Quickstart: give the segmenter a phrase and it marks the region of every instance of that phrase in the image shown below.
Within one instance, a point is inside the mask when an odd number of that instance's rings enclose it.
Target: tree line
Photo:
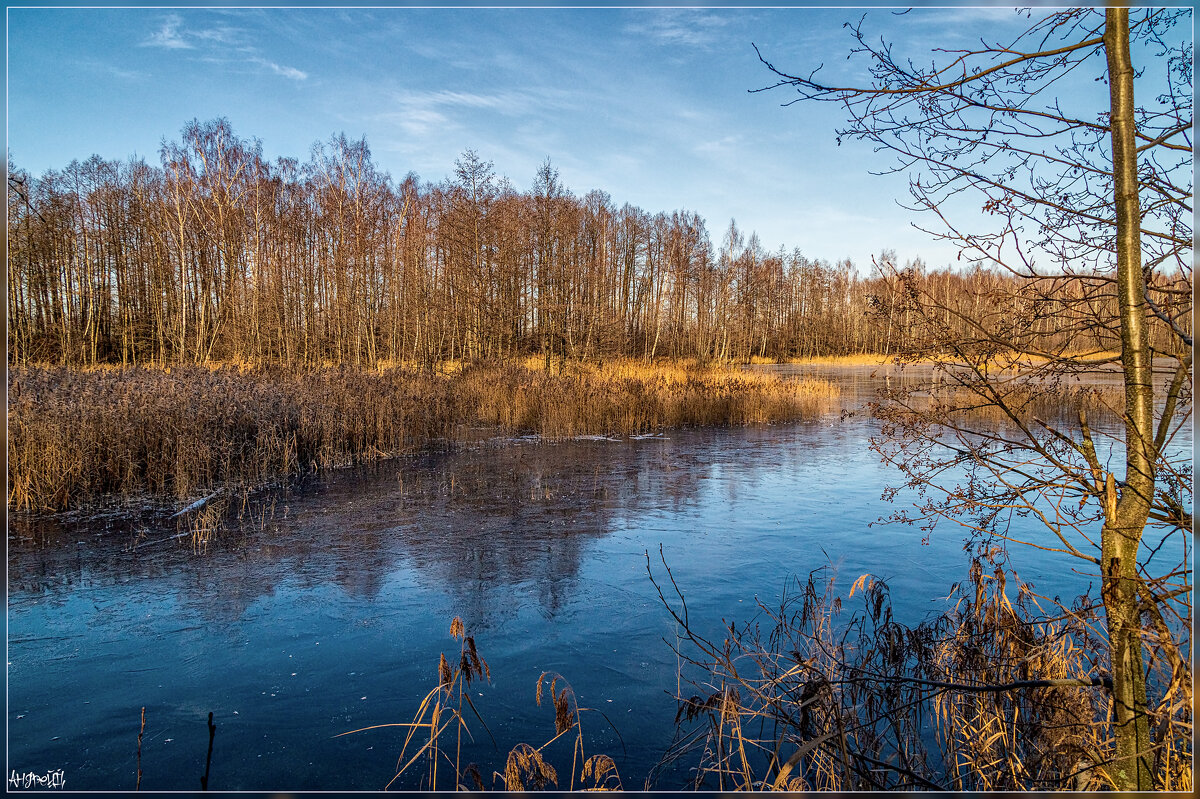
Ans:
[[[595,189],[579,197],[567,189],[548,160],[538,169],[530,191],[519,191],[473,151],[464,151],[447,180],[424,184],[413,173],[396,182],[374,164],[367,142],[340,135],[313,146],[308,161],[264,158],[259,140],[239,138],[226,119],[186,124],[179,141],[163,142],[158,167],[136,158],[124,162],[92,157],[34,179],[10,162],[8,203],[9,363],[124,364],[238,361],[306,366],[332,361],[365,365],[402,361],[429,366],[444,359],[494,359],[537,354],[547,359],[619,356],[736,360],[896,352],[912,342],[907,298],[931,294],[947,308],[965,303],[997,311],[996,324],[1022,325],[1048,348],[1080,345],[1076,333],[1062,334],[1064,314],[1080,304],[1116,309],[1114,293],[1103,285],[1082,292],[1064,280],[1062,295],[1022,314],[1017,282],[987,267],[929,270],[917,259],[900,268],[893,253],[883,252],[869,275],[863,276],[850,261],[811,259],[798,249],[770,251],[731,221],[715,245],[700,215],[687,211],[649,213]],[[1084,346],[1114,346],[1109,330],[1097,329]],[[946,325],[965,324],[946,311]]]

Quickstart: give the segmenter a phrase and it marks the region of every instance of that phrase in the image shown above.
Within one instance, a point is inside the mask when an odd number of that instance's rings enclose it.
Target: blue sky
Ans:
[[[850,37],[841,24],[863,13],[852,8],[415,9],[219,8],[34,9],[16,7],[8,11],[8,145],[15,164],[36,174],[94,154],[121,159],[137,154],[156,164],[162,138],[177,139],[186,120],[228,117],[239,136],[261,138],[266,156],[307,157],[312,143],[342,132],[353,138],[365,135],[378,165],[397,179],[411,171],[432,182],[452,174],[457,155],[471,147],[522,190],[529,187],[539,163],[550,157],[565,185],[578,195],[596,187],[651,212],[687,209],[700,212],[716,245],[733,217],[744,231],[755,230],[766,249],[797,246],[810,257],[853,260],[865,273],[881,248],[895,248],[902,261],[918,255],[935,267],[954,262],[956,253],[909,226],[913,216],[894,203],[907,195],[903,176],[872,176],[891,162],[859,142],[836,144],[833,130],[844,118],[829,104],[782,107],[787,91],[748,93],[773,81],[750,45],[754,41],[775,64],[802,70],[823,62],[829,78],[845,70]],[[869,11],[868,26],[915,53],[1020,25],[1011,8],[920,9],[901,18],[882,8]],[[1107,88],[1096,84],[1102,108]]]

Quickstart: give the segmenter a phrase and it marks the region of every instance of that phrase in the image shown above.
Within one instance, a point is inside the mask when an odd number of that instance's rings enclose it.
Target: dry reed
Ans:
[[[444,781],[439,784],[439,767],[449,768],[454,791],[483,791],[485,786],[477,764],[462,764],[463,734],[471,735],[464,712],[464,702],[480,723],[485,723],[465,689],[475,680],[484,679],[490,683],[490,669],[479,655],[474,639],[468,635],[460,618],[456,617],[451,622],[450,635],[460,643],[460,654],[454,667],[442,652],[438,666],[439,684],[424,697],[412,722],[379,724],[339,734],[337,737],[386,728],[404,728],[407,732],[397,762],[395,775],[385,788],[390,788],[408,772],[420,769],[419,788],[434,791],[446,783],[445,770],[441,772]],[[493,788],[498,780],[505,791],[543,790],[548,787],[560,787],[558,770],[546,760],[546,749],[571,731],[575,732],[568,790],[574,790],[577,772],[581,790],[622,790],[615,761],[604,753],[586,757],[580,716],[583,711],[600,712],[579,706],[572,688],[560,674],[546,672],[539,676],[534,697],[540,707],[545,687],[555,711],[555,735],[538,748],[521,741],[508,752],[503,773],[493,771]],[[454,731],[453,754],[442,739],[452,727]]]
[[[846,366],[881,366],[896,362],[896,356],[879,353],[855,353],[857,354],[830,355],[789,358],[781,360],[763,359],[752,359],[753,363],[784,363],[798,365]]]
[[[854,583],[849,597],[860,591],[863,610],[840,622],[842,603],[829,576],[821,586],[816,572],[775,609],[759,604],[759,619],[741,626],[726,625],[719,640],[706,638],[689,622],[685,599],[666,570],[677,596],[668,606],[680,629],[681,687],[677,724],[695,726],[680,735],[662,765],[684,758],[694,764],[695,788],[730,790],[952,790],[957,791],[1102,790],[1111,788],[1114,751],[1103,633],[1094,604],[1083,598],[1072,607],[1043,612],[1038,597],[1009,570],[1001,550],[988,548],[978,553],[952,611],[913,628],[894,621],[886,584],[865,574]],[[1149,686],[1154,730],[1156,790],[1191,790],[1191,685],[1185,652],[1162,645]]]
[[[222,367],[120,368],[12,367],[9,372],[9,508],[22,511],[57,511],[114,498],[145,496],[185,500],[221,486],[251,486],[306,471],[398,455],[440,442],[454,442],[465,427],[496,426],[504,431],[562,438],[592,434],[629,434],[689,425],[730,425],[791,420],[815,414],[837,391],[831,383],[783,380],[730,368],[614,361],[601,366],[571,362],[551,372],[516,363],[459,365],[436,375],[404,368],[370,369],[331,367],[301,373],[275,368]]]
[[[702,366],[692,363],[645,363],[637,361],[610,361],[600,365],[572,362],[549,372],[520,365],[484,366],[462,371],[460,389],[472,402],[479,422],[517,431],[535,432],[551,439],[593,434],[626,435],[661,429],[697,425],[736,425],[782,421],[814,416],[838,393],[834,385],[826,381],[791,381],[730,367]]]
[[[966,419],[978,422],[1012,422],[1010,413],[1024,424],[1046,421],[1076,423],[1082,411],[1089,419],[1110,424],[1121,421],[1124,403],[1124,389],[1118,386],[1074,386],[1011,381],[1007,383],[996,383],[979,390],[959,386],[936,387],[927,412],[933,418],[946,420],[953,423]]]

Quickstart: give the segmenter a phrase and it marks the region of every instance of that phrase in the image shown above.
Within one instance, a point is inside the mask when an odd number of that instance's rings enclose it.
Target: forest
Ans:
[[[1035,308],[1017,296],[1020,282],[983,264],[929,269],[917,257],[900,266],[894,253],[883,251],[871,266],[808,257],[799,248],[770,251],[731,220],[715,244],[703,218],[686,210],[647,212],[594,189],[579,197],[563,185],[549,159],[538,170],[530,190],[522,192],[471,149],[454,163],[453,177],[431,184],[410,173],[398,182],[376,167],[366,141],[337,136],[314,145],[308,161],[264,159],[260,140],[240,138],[225,119],[185,124],[180,141],[163,141],[160,165],[91,157],[35,178],[9,163],[8,270],[9,363],[70,365],[251,363],[305,368],[330,364],[432,366],[448,360],[503,360],[532,355],[583,360],[610,357],[738,362],[894,352],[915,346],[907,309],[915,297],[929,297],[935,305],[1004,309],[1008,324],[1035,336],[1043,349],[1113,349],[1116,343],[1106,328],[1063,334],[1072,307],[1085,306],[1085,316],[1117,305],[1111,284],[1078,289],[1079,281],[1068,281]],[[967,324],[945,312],[947,326]]]

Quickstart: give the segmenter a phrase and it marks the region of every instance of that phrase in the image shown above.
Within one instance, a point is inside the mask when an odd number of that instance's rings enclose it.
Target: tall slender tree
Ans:
[[[1090,562],[1101,582],[1113,686],[1113,783],[1121,790],[1152,790],[1156,751],[1149,718],[1169,711],[1147,706],[1146,642],[1173,666],[1159,698],[1190,680],[1180,629],[1163,621],[1172,613],[1190,614],[1190,570],[1186,561],[1152,572],[1142,545],[1149,523],[1184,538],[1191,535],[1190,463],[1168,445],[1190,414],[1191,335],[1180,321],[1191,314],[1191,42],[1185,40],[1189,11],[1109,9],[1072,9],[1036,17],[1014,39],[935,54],[935,61],[900,58],[891,45],[871,43],[861,22],[852,26],[852,54],[867,58],[870,78],[861,85],[834,85],[765,64],[800,101],[830,101],[845,107],[850,123],[837,136],[864,139],[899,156],[895,169],[911,174],[912,207],[937,219],[934,234],[957,244],[964,257],[1002,267],[1016,282],[1012,301],[997,305],[984,294],[948,297],[910,270],[881,265],[896,290],[889,312],[912,313],[922,333],[907,340],[908,355],[946,359],[933,404],[898,391],[878,410],[894,437],[878,444],[915,485],[942,494],[919,509],[924,519],[955,518],[980,532],[1003,535],[1002,514],[1015,511],[1041,516],[1056,543],[1044,546]],[[1083,411],[1072,423],[1040,417],[1031,410],[1040,388],[1092,373],[1110,363],[1119,366],[1124,394],[1118,452],[1108,459]],[[963,198],[973,192],[992,224],[981,228],[962,214]],[[968,487],[945,485],[948,466],[965,463],[977,474]],[[998,410],[1005,424],[990,428],[969,412],[984,405]],[[1161,402],[1155,404],[1155,358],[1168,362]],[[1050,341],[1036,331],[1053,317],[1067,334]],[[1135,85],[1151,96],[1153,101],[1135,104]],[[1087,89],[1107,82],[1106,97]],[[1115,343],[1117,355],[1098,351]]]

